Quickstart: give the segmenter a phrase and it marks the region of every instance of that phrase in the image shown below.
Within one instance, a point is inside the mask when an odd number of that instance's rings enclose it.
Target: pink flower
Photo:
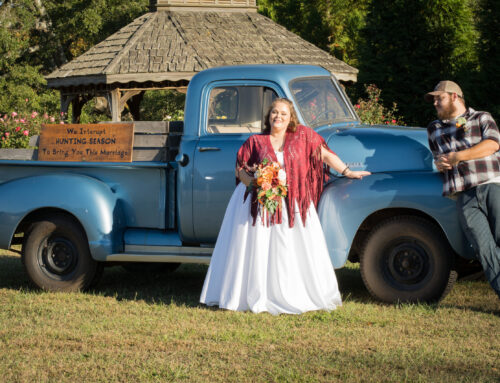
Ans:
[[[61,121],[60,124],[64,124],[64,121]]]
[[[397,122],[394,118],[391,122],[394,124],[397,123]]]
[[[4,122],[4,119],[2,118],[0,118],[0,121],[3,122]]]
[[[64,112],[60,112],[60,115],[63,116],[64,116]]]
[[[55,120],[55,118],[54,117],[50,117],[50,122],[54,122]]]
[[[47,113],[44,113],[43,117],[46,121],[49,117]]]
[[[272,186],[269,182],[264,182],[262,185],[262,189],[265,191],[270,190]]]
[[[26,121],[23,117],[21,120],[20,118],[20,122],[24,124]]]
[[[26,104],[29,100],[27,97],[25,100]]]
[[[21,130],[21,127],[19,126],[18,125],[15,129],[16,132],[20,132],[18,131]]]
[[[28,130],[24,130],[23,133],[23,135],[28,136],[29,135],[29,131]]]
[[[18,115],[17,112],[13,111],[11,114],[12,117],[16,117]]]
[[[2,136],[2,140],[5,141],[5,137]]]
[[[355,107],[359,109],[360,109],[360,104],[356,104]]]
[[[31,115],[31,118],[37,118],[35,117],[39,114],[35,111],[33,111]]]
[[[10,133],[9,132],[5,132],[4,134],[7,139],[10,135]]]

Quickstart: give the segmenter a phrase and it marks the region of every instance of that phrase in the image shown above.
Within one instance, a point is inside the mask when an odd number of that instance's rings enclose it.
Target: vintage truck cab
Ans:
[[[374,174],[361,180],[351,180],[333,172],[321,198],[318,211],[334,267],[339,269],[349,260],[360,263],[362,276],[368,290],[377,298],[384,301],[437,301],[448,291],[455,279],[454,262],[456,257],[474,257],[459,228],[453,201],[441,196],[441,180],[433,165],[425,129],[419,128],[362,125],[342,88],[328,71],[320,67],[299,65],[250,65],[209,69],[195,75],[188,86],[184,123],[169,124],[159,146],[167,154],[160,160],[135,158],[131,163],[40,161],[33,159],[0,159],[0,248],[8,249],[16,242],[22,242],[22,258],[29,276],[37,286],[50,290],[72,290],[88,288],[98,280],[103,265],[119,264],[152,263],[172,268],[182,262],[208,263],[228,202],[235,185],[234,170],[237,150],[248,137],[261,131],[265,114],[273,99],[284,96],[294,102],[300,122],[316,130],[333,150],[353,169],[366,169]],[[150,141],[157,136],[154,130],[140,131],[147,122],[135,122],[136,136]]]

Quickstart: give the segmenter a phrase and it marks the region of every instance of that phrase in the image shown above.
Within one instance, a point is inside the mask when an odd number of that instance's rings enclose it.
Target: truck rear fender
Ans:
[[[50,214],[58,214],[64,212],[74,217],[82,227],[87,236],[92,257],[97,260],[104,260],[107,255],[121,251],[123,247],[122,241],[123,227],[125,222],[120,202],[111,188],[100,180],[80,174],[63,173],[28,177],[15,180],[0,185],[0,199],[2,207],[0,213],[0,248],[6,248],[10,247],[14,234],[25,230],[33,220],[41,219]]]
[[[453,249],[457,254],[469,258],[473,257],[470,247],[465,243],[459,224],[454,201],[441,196],[442,183],[437,173],[427,172],[398,172],[396,173],[380,173],[374,174],[361,180],[353,180],[345,178],[338,178],[325,187],[318,208],[318,213],[323,229],[333,265],[337,268],[343,266],[347,260],[350,252],[361,245],[366,234],[378,223],[388,218],[398,215],[410,215],[423,217],[434,223],[439,227]]]

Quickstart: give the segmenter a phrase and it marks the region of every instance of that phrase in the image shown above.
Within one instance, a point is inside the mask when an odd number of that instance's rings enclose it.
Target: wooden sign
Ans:
[[[134,130],[133,124],[127,123],[107,123],[105,124],[43,124],[40,136],[38,155],[38,160],[45,161],[78,161],[101,162],[132,162],[132,154]]]

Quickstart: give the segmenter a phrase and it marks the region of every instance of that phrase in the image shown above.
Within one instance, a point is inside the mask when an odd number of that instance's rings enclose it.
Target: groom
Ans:
[[[467,237],[474,248],[488,280],[500,299],[500,134],[499,129],[489,113],[476,111],[466,107],[462,89],[453,81],[440,81],[433,91],[425,95],[426,101],[432,101],[436,110],[438,119],[430,123],[427,128],[429,144],[434,157],[436,167],[443,175],[443,195],[456,199],[460,222]]]

